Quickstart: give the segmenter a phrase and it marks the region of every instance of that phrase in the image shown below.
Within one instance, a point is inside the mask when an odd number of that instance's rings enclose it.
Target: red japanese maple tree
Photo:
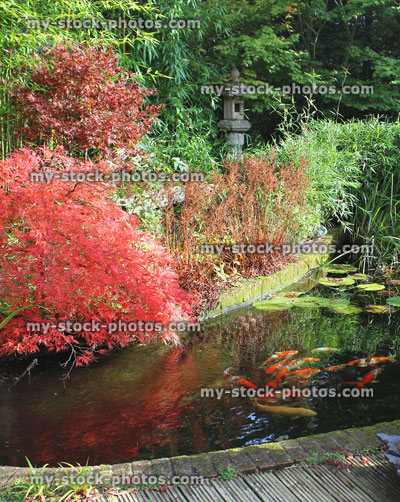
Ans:
[[[0,332],[0,354],[31,353],[42,347],[56,351],[72,349],[78,365],[88,363],[98,349],[124,345],[133,340],[145,342],[161,336],[164,341],[177,339],[176,335],[167,331],[168,322],[189,316],[191,297],[180,287],[171,256],[152,238],[139,230],[136,217],[125,212],[111,201],[109,186],[99,183],[77,183],[53,180],[50,184],[31,182],[31,173],[49,170],[91,170],[101,167],[101,163],[71,158],[59,147],[52,151],[44,147],[36,151],[25,148],[15,153],[8,159],[0,163],[0,301],[12,311],[22,306],[31,306],[12,319]],[[133,332],[124,328],[110,332],[107,323],[116,321],[148,321],[162,324],[164,331]],[[91,331],[67,332],[55,325],[68,320],[82,323],[97,320],[100,326]],[[27,331],[27,323],[50,321],[51,325],[45,330]]]
[[[73,44],[66,46],[58,44],[53,47],[43,49],[43,54],[32,56],[38,64],[20,69],[16,71],[24,74],[24,83],[15,86],[11,92],[18,104],[25,122],[23,134],[30,139],[41,142],[51,140],[64,146],[67,152],[76,154],[83,153],[96,153],[103,157],[114,156],[121,148],[126,156],[136,154],[136,144],[144,134],[148,132],[162,106],[145,106],[146,97],[155,93],[155,89],[144,89],[134,80],[135,76],[120,66],[118,57],[112,50],[99,47],[89,47],[82,44]]]

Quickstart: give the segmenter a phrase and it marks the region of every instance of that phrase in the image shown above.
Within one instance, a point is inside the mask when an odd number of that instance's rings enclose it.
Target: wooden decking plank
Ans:
[[[350,501],[353,502],[376,502],[371,498],[355,484],[346,478],[339,477],[337,472],[334,472],[325,466],[315,466],[307,469],[309,475],[313,477],[319,483],[326,487],[327,491],[335,493],[344,502]]]
[[[301,468],[294,469],[282,469],[284,470],[274,472],[274,475],[284,483],[290,491],[304,502],[314,502],[318,499],[318,502],[343,502],[336,496],[330,494],[318,483]]]
[[[204,484],[171,486],[166,491],[150,490],[139,490],[135,492],[96,498],[96,502],[236,502],[384,502],[400,502],[400,481],[390,467],[383,454],[379,453],[367,456],[368,462],[359,457],[348,459],[350,469],[341,469],[333,470],[329,465],[320,465],[304,467],[295,467],[241,476],[228,480],[207,480]]]
[[[151,493],[152,499],[156,502],[163,502],[167,501],[172,502],[188,502],[188,500],[180,490],[177,486],[171,486],[166,490],[161,492],[159,491],[154,491],[146,490],[146,495]]]
[[[398,492],[394,494],[390,494],[383,486],[384,484],[378,477],[372,484],[365,475],[361,472],[354,473],[354,471],[352,475],[344,472],[340,472],[337,476],[345,477],[359,487],[361,491],[370,497],[376,502],[389,502],[399,501]]]
[[[345,477],[356,485],[366,494],[376,502],[392,502],[400,500],[399,491],[400,488],[396,482],[397,487],[393,485],[396,481],[394,478],[388,486],[387,481],[382,471],[369,472],[366,466],[363,467],[353,466],[350,473],[343,471],[338,472],[338,477],[340,478]]]
[[[249,475],[243,478],[245,482],[251,486],[253,490],[258,496],[262,500],[265,502],[301,502],[302,499],[300,499],[287,489],[285,485],[270,472],[265,472],[265,473]]]
[[[225,502],[225,499],[220,496],[218,492],[207,483],[207,484],[196,485],[192,486],[188,485],[183,486],[179,486],[180,491],[182,492],[188,501],[211,502]]]
[[[134,492],[128,493],[121,493],[117,495],[108,495],[104,499],[104,501],[109,502],[147,502],[148,498],[143,498],[142,492],[138,491]]]
[[[249,486],[249,485],[245,483],[241,477],[238,477],[231,480],[219,481],[211,481],[210,485],[218,491],[227,501],[232,502],[236,502],[239,500],[242,502],[260,502],[261,500],[254,492]]]
[[[379,453],[372,456],[363,457],[370,462],[366,465],[360,457],[356,457],[352,460],[352,464],[357,466],[363,468],[373,467],[373,470],[379,469],[380,475],[387,479],[388,482],[394,479],[393,475],[394,473],[383,453]]]

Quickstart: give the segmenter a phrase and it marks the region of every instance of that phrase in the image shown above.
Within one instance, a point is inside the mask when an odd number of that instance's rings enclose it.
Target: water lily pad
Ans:
[[[391,312],[392,308],[388,305],[367,305],[369,306],[365,307],[365,311],[369,312],[370,313],[381,314],[385,314]]]
[[[295,306],[307,308],[305,307],[327,307],[331,305],[331,300],[323,297],[305,296],[297,297],[277,296],[272,298],[265,300],[253,303],[253,307],[263,310],[284,310],[291,307]]]
[[[256,306],[269,305],[282,305],[293,304],[294,300],[298,299],[297,298],[279,297],[274,297],[272,298],[260,301],[253,303],[253,306],[258,307]]]
[[[387,304],[393,306],[400,307],[400,296],[396,296],[391,298],[390,297],[387,301]]]
[[[324,267],[323,266],[323,271],[328,272],[326,273],[342,274],[346,274],[352,272],[356,272],[357,268],[352,265],[348,264],[335,264]]]
[[[370,283],[366,284],[361,284],[357,285],[357,288],[362,290],[365,291],[379,291],[385,289],[384,285],[375,283]]]
[[[398,295],[398,293],[394,291],[390,290],[382,290],[377,293],[377,295],[387,297],[393,297]]]
[[[326,298],[322,297],[308,296],[305,296],[294,299],[294,306],[302,308],[302,307],[306,308],[307,307],[328,307],[330,304],[330,300]]]
[[[339,278],[323,277],[324,278],[320,278],[318,282],[323,285],[327,286],[336,287],[346,285],[351,285],[355,283],[356,282],[352,279],[348,277],[343,278]]]
[[[362,312],[362,309],[358,307],[351,305],[347,305],[345,306],[337,306],[332,308],[333,311],[344,314],[351,314],[358,313]]]
[[[357,280],[367,280],[373,278],[370,275],[361,273],[356,273],[348,276],[350,278]]]
[[[258,310],[269,311],[282,311],[287,310],[293,307],[293,303],[280,304],[272,303],[268,303],[268,299],[267,301],[254,302],[252,306]]]
[[[326,305],[322,305],[316,302],[310,301],[305,301],[303,302],[298,302],[294,304],[296,307],[303,308],[319,308],[324,306]]]
[[[273,298],[289,298],[298,297],[305,294],[305,292],[298,291],[294,291],[292,292],[287,292],[281,293],[278,295]]]
[[[296,299],[295,300],[295,305],[298,305],[304,303],[312,303],[316,304],[320,306],[329,306],[330,302],[331,301],[327,298],[323,297],[309,296],[303,296]]]

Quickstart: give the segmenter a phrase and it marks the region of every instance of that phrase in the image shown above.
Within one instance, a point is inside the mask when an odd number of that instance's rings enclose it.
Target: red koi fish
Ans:
[[[278,383],[280,383],[285,375],[289,372],[289,368],[290,367],[286,366],[281,369],[280,369],[275,378]]]
[[[329,372],[334,371],[336,371],[346,367],[351,366],[357,365],[361,367],[367,367],[366,360],[364,359],[356,359],[358,360],[350,361],[350,362],[338,365],[326,367],[324,370]]]
[[[270,374],[275,372],[282,368],[282,367],[286,365],[287,359],[282,360],[284,361],[280,361],[271,366],[265,370],[266,375],[267,374]]]
[[[268,387],[274,389],[278,386],[278,382],[277,380],[273,380],[271,381],[270,381],[266,383],[266,387]]]
[[[322,370],[316,369],[306,369],[302,370],[298,370],[290,373],[290,376],[298,376],[303,378],[307,377],[311,377],[312,375],[320,372]]]
[[[370,365],[368,361],[368,358],[361,358],[363,359],[359,359],[349,362],[348,365],[356,365],[360,367],[367,367]]]
[[[311,352],[324,352],[339,351],[340,349],[328,347],[320,347],[318,348],[312,349]]]
[[[270,357],[264,361],[264,364],[275,360],[280,358],[281,359],[287,359],[297,354],[299,352],[294,350],[295,351],[290,351],[278,352],[274,354]]]
[[[378,368],[373,370],[372,370],[365,374],[363,378],[360,381],[356,382],[344,382],[345,384],[352,385],[356,385],[358,389],[364,388],[366,384],[367,385],[372,383],[376,383],[376,380],[375,380],[382,368]]]
[[[334,365],[336,366],[331,366],[324,368],[324,370],[330,372],[339,370],[346,367],[350,365],[350,363],[344,363],[346,364]]]
[[[395,357],[394,356],[384,357],[375,357],[371,356],[371,357],[366,359],[366,363],[367,361],[369,365],[373,365],[388,362],[393,362],[395,361]]]
[[[257,387],[255,385],[248,381],[242,378],[238,377],[238,378],[234,380],[234,384],[240,386],[247,387],[245,388],[257,389]]]

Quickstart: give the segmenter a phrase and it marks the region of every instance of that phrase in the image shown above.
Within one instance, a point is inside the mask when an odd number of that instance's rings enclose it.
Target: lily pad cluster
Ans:
[[[287,310],[294,307],[305,308],[316,308],[325,307],[341,313],[354,313],[362,310],[350,305],[350,301],[347,299],[331,299],[323,297],[311,296],[297,296],[302,293],[295,294],[291,293],[280,295],[269,299],[260,301],[253,303],[253,307],[258,310],[271,311],[280,311]]]
[[[337,264],[323,267],[322,271],[328,274],[342,275],[346,275],[346,277],[328,277],[328,276],[320,278],[318,282],[322,285],[331,287],[346,286],[351,286],[357,281],[367,281],[373,278],[369,275],[357,272],[357,268],[349,264]],[[367,283],[363,284],[359,284],[355,287],[364,291],[380,291],[385,289],[384,284],[372,283]]]
[[[318,282],[323,285],[332,287],[345,286],[351,285],[355,283],[355,280],[349,277],[342,278],[322,277],[324,278],[320,278]]]
[[[351,286],[356,285],[352,289],[360,293],[367,292],[376,292],[380,291],[382,296],[390,296],[387,300],[386,305],[367,305],[364,309],[357,305],[352,305],[348,298],[335,299],[316,296],[308,296],[303,292],[296,292],[282,293],[272,298],[253,303],[253,307],[258,310],[269,311],[282,311],[290,309],[294,307],[303,308],[318,308],[325,307],[335,312],[343,314],[357,314],[363,311],[376,314],[383,314],[392,312],[394,307],[400,307],[400,296],[391,296],[397,294],[394,292],[385,290],[385,285],[373,282],[364,282],[373,280],[371,276],[357,271],[357,268],[349,264],[337,264],[324,267],[322,270],[328,274],[335,274],[334,278],[328,275],[317,280],[319,284],[333,288],[344,286]],[[355,285],[356,281],[362,281],[362,283]]]

